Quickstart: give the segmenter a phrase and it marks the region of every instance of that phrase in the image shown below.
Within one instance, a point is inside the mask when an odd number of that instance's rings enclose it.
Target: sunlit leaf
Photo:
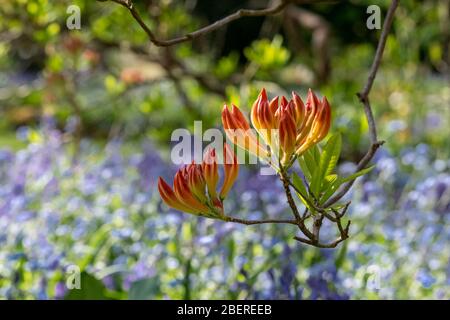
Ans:
[[[342,183],[344,183],[355,179],[361,176],[370,172],[375,166],[376,165],[374,165],[367,168],[361,170],[347,177],[342,179]]]
[[[322,152],[321,159],[321,171],[322,176],[327,176],[331,174],[336,166],[340,155],[342,143],[341,135],[338,133],[329,138]]]
[[[297,190],[296,189],[296,193],[299,198],[305,206],[311,210],[312,209],[309,204],[310,202],[308,196],[308,191],[307,191],[303,181],[295,172],[293,174],[292,181]]]
[[[328,186],[324,191],[321,197],[320,202],[322,204],[332,196],[340,186],[342,183],[342,179],[340,178],[338,178],[331,183]]]
[[[303,173],[307,180],[310,181],[312,177],[312,175],[306,161],[303,156],[298,158],[298,162]]]
[[[103,283],[99,280],[93,276],[83,271],[80,275],[80,288],[76,290],[76,288],[69,290],[64,299],[67,300],[104,300],[109,298],[106,295],[106,289]]]

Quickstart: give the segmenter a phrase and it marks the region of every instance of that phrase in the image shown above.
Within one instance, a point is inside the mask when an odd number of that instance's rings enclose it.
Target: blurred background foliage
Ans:
[[[380,31],[366,28],[367,7],[375,1],[336,1],[298,6],[290,5],[282,14],[269,17],[243,18],[201,38],[169,48],[155,48],[126,9],[114,3],[93,1],[0,0],[0,200],[0,224],[5,226],[0,234],[0,296],[8,298],[63,298],[65,268],[72,263],[82,266],[88,291],[77,297],[116,298],[414,298],[449,298],[449,222],[450,184],[449,178],[450,128],[450,0],[403,0],[399,6],[380,69],[370,97],[381,138],[387,141],[375,162],[380,169],[358,184],[349,196],[354,203],[350,217],[355,219],[352,233],[357,233],[342,248],[332,251],[305,248],[289,238],[292,231],[277,226],[240,228],[220,225],[165,211],[153,189],[156,177],[174,169],[167,161],[172,131],[177,128],[193,128],[194,120],[203,120],[203,128],[219,127],[222,104],[233,102],[247,112],[263,85],[272,95],[288,95],[292,89],[305,95],[309,87],[329,98],[333,111],[333,130],[343,133],[342,171],[360,159],[368,145],[366,121],[355,92],[361,91],[372,61]],[[240,8],[261,8],[271,4],[266,0],[224,1],[214,5],[208,0],[133,1],[151,30],[160,38],[167,39],[204,26]],[[238,215],[269,215],[287,214],[279,192],[272,198],[254,175],[255,168],[247,168],[230,205]],[[354,283],[370,265],[380,268],[381,290]],[[74,4],[81,8],[81,30],[67,30],[68,7]],[[390,1],[376,1],[384,15]],[[48,190],[54,182],[56,190]]]

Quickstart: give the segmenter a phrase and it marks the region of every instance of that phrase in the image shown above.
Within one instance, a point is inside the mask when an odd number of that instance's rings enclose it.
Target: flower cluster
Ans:
[[[158,189],[162,199],[169,206],[175,209],[186,212],[211,217],[220,217],[224,216],[223,207],[223,201],[237,178],[239,168],[236,156],[229,146],[225,142],[224,146],[223,159],[224,172],[223,183],[218,195],[216,189],[219,181],[218,162],[215,149],[210,149],[206,152],[202,164],[193,163],[180,169],[174,176],[173,190],[160,176],[158,183]]]
[[[302,154],[309,148],[321,141],[329,131],[331,119],[331,108],[325,96],[320,100],[310,89],[307,98],[305,105],[300,97],[293,91],[291,100],[287,100],[284,96],[279,99],[278,95],[269,101],[264,87],[251,109],[251,123],[264,142],[259,141],[256,135],[250,128],[248,121],[238,107],[232,104],[231,111],[226,104],[222,112],[222,123],[228,138],[235,144],[253,154],[265,160],[272,154],[278,156],[281,165],[288,167],[296,157]]]

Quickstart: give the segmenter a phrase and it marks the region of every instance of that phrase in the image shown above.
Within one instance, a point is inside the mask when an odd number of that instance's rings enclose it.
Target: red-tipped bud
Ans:
[[[305,117],[306,109],[305,111],[305,106],[301,98],[294,92],[292,92],[292,100],[294,107],[295,113],[295,117],[297,128],[301,128],[300,127]]]
[[[225,142],[224,146],[224,150],[223,155],[224,159],[224,175],[223,184],[220,193],[220,199],[224,199],[233,185],[238,175],[239,169],[237,158],[232,149]]]
[[[262,90],[252,107],[251,114],[251,121],[254,127],[271,149],[277,148],[277,144],[272,137],[272,130],[279,130],[278,134],[280,137],[279,146],[282,151],[280,155],[281,159],[284,164],[289,163],[293,150],[299,155],[314,144],[318,142],[326,136],[330,127],[331,115],[331,111],[327,100],[324,97],[321,102],[310,88],[307,97],[306,103],[294,92],[292,92],[292,99],[288,100],[285,96],[280,98],[275,97],[269,103],[266,90]],[[264,154],[268,155],[264,147],[258,144],[255,136],[250,133],[231,134],[228,129],[233,129],[248,128],[248,123],[237,107],[233,106],[231,113],[226,106],[222,113],[222,121],[227,135],[233,143],[251,152],[249,149],[259,150],[259,155]]]
[[[281,162],[284,166],[288,163],[295,149],[296,137],[296,126],[293,116],[288,112],[284,112],[281,117],[279,129],[280,144],[281,152]]]
[[[207,213],[210,211],[208,207],[195,198],[189,188],[187,178],[188,177],[187,173],[187,169],[185,166],[183,169],[177,172],[174,178],[174,192],[178,200],[186,206],[187,206],[197,213]]]
[[[282,96],[280,104],[281,107],[286,107],[288,103],[288,101],[285,96]]]
[[[158,183],[158,190],[162,199],[166,205],[175,209],[178,210],[190,213],[199,213],[194,210],[188,206],[185,205],[177,199],[177,197],[171,187],[160,177],[159,176]]]
[[[235,144],[251,153],[256,155],[256,156],[264,158],[268,156],[265,146],[261,145],[253,132],[244,116],[237,106],[232,105],[231,113],[226,104],[222,111],[222,121],[225,132],[228,138]]]
[[[297,147],[296,154],[300,155],[309,148],[313,145],[321,141],[327,135],[331,125],[331,108],[325,96],[318,104],[316,100],[313,95],[311,98],[312,103],[316,104],[315,111],[313,115],[307,115],[307,124],[303,126],[301,132],[297,137]]]
[[[210,149],[206,151],[202,164],[203,175],[207,186],[208,192],[211,198],[217,198],[216,189],[219,178],[218,167],[215,149]]]
[[[206,183],[204,178],[202,169],[200,165],[193,164],[189,166],[188,171],[188,184],[189,188],[194,196],[200,201],[203,203],[207,202],[207,198],[205,194]]]

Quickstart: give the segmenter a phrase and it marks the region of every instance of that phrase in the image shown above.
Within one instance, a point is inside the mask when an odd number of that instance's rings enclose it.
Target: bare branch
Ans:
[[[339,243],[340,243],[347,239],[346,238],[342,238],[340,237],[331,243],[327,244],[319,243],[315,243],[312,241],[301,237],[295,236],[294,239],[300,242],[304,243],[320,248],[336,248]]]
[[[313,226],[313,233],[316,244],[320,242],[320,231],[322,226],[322,222],[324,217],[325,216],[322,215],[314,217]]]
[[[389,33],[391,28],[395,12],[397,8],[398,4],[398,0],[392,0],[391,4],[389,8],[382,28],[382,32],[380,38],[375,55],[368,78],[363,90],[359,94],[360,99],[364,99],[368,97],[374,81],[381,62],[387,39]]]
[[[277,219],[269,220],[248,220],[242,219],[226,216],[224,220],[228,222],[238,223],[241,224],[248,225],[267,224],[288,224],[297,225],[297,222],[294,220],[275,220]]]
[[[135,8],[133,2],[130,0],[109,0],[119,4],[127,8],[141,27],[147,34],[153,44],[160,47],[166,47],[170,46],[195,39],[220,28],[230,23],[243,17],[254,17],[274,15],[282,11],[286,7],[289,2],[288,0],[281,0],[279,4],[269,8],[259,9],[254,10],[250,9],[241,9],[209,25],[197,30],[179,37],[167,40],[158,39],[144,22],[139,13]]]
[[[369,94],[376,76],[379,68],[389,32],[391,28],[396,8],[398,7],[398,0],[392,0],[391,4],[388,10],[383,26],[382,31],[375,55],[369,74],[367,81],[362,91],[357,94],[364,107],[365,114],[368,122],[371,145],[368,151],[358,164],[355,172],[362,170],[368,165],[378,149],[385,141],[378,141],[377,134],[376,125],[369,99]],[[342,186],[339,191],[324,204],[324,207],[328,207],[340,200],[350,189],[355,180],[351,180]]]
[[[289,179],[283,169],[280,173],[280,177],[282,181],[285,191],[288,203],[290,207],[297,222],[297,224],[299,228],[303,233],[306,236],[310,239],[314,239],[314,235],[311,232],[306,226],[303,220],[293,199],[292,194],[290,190],[290,183]]]

